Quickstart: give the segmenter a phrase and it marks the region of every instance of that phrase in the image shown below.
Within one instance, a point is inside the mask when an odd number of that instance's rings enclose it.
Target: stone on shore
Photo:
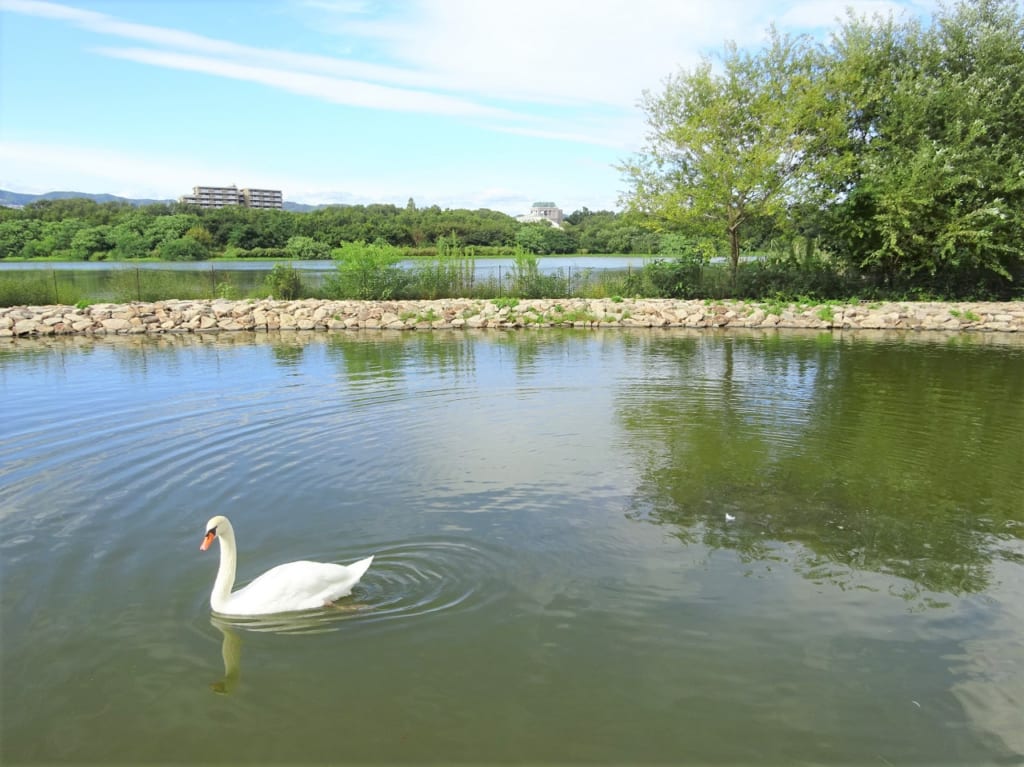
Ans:
[[[115,304],[104,303],[81,307],[55,305],[0,307],[0,338],[76,334],[143,334],[254,331],[352,331],[357,330],[508,329],[545,327],[750,328],[780,328],[1012,333],[1024,331],[1024,302],[888,302],[851,304],[785,305],[752,302],[657,299],[572,299],[517,300],[455,299],[392,301],[316,300],[170,300],[147,303]]]

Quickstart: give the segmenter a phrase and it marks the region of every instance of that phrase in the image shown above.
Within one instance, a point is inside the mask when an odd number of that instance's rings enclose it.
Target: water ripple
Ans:
[[[476,610],[498,599],[503,591],[497,577],[509,555],[494,546],[483,547],[475,542],[431,539],[386,544],[377,548],[373,565],[351,596],[328,608],[308,612],[243,618],[215,616],[214,623],[244,630],[285,634],[304,634],[337,631],[355,620],[361,624],[402,624],[447,612]]]

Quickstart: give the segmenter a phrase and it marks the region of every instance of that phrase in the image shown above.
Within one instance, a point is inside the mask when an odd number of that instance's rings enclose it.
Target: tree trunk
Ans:
[[[730,251],[730,255],[732,271],[732,281],[734,292],[737,284],[740,249],[740,240],[738,226],[731,226],[729,229]]]

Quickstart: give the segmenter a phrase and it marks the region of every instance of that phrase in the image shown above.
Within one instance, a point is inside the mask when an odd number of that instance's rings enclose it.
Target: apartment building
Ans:
[[[241,206],[255,208],[283,209],[283,194],[281,190],[238,188],[234,185],[224,187],[200,186],[193,187],[193,193],[179,198],[180,202],[197,205],[203,208],[219,208],[227,206]]]
[[[283,195],[281,190],[257,189],[251,189],[248,188],[240,190],[245,206],[253,208],[268,208],[281,209],[283,206]]]

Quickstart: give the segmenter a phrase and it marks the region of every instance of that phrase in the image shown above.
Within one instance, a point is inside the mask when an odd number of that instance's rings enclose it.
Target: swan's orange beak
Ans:
[[[216,535],[216,530],[209,530],[206,534],[200,547],[200,551],[206,551],[212,543]]]

